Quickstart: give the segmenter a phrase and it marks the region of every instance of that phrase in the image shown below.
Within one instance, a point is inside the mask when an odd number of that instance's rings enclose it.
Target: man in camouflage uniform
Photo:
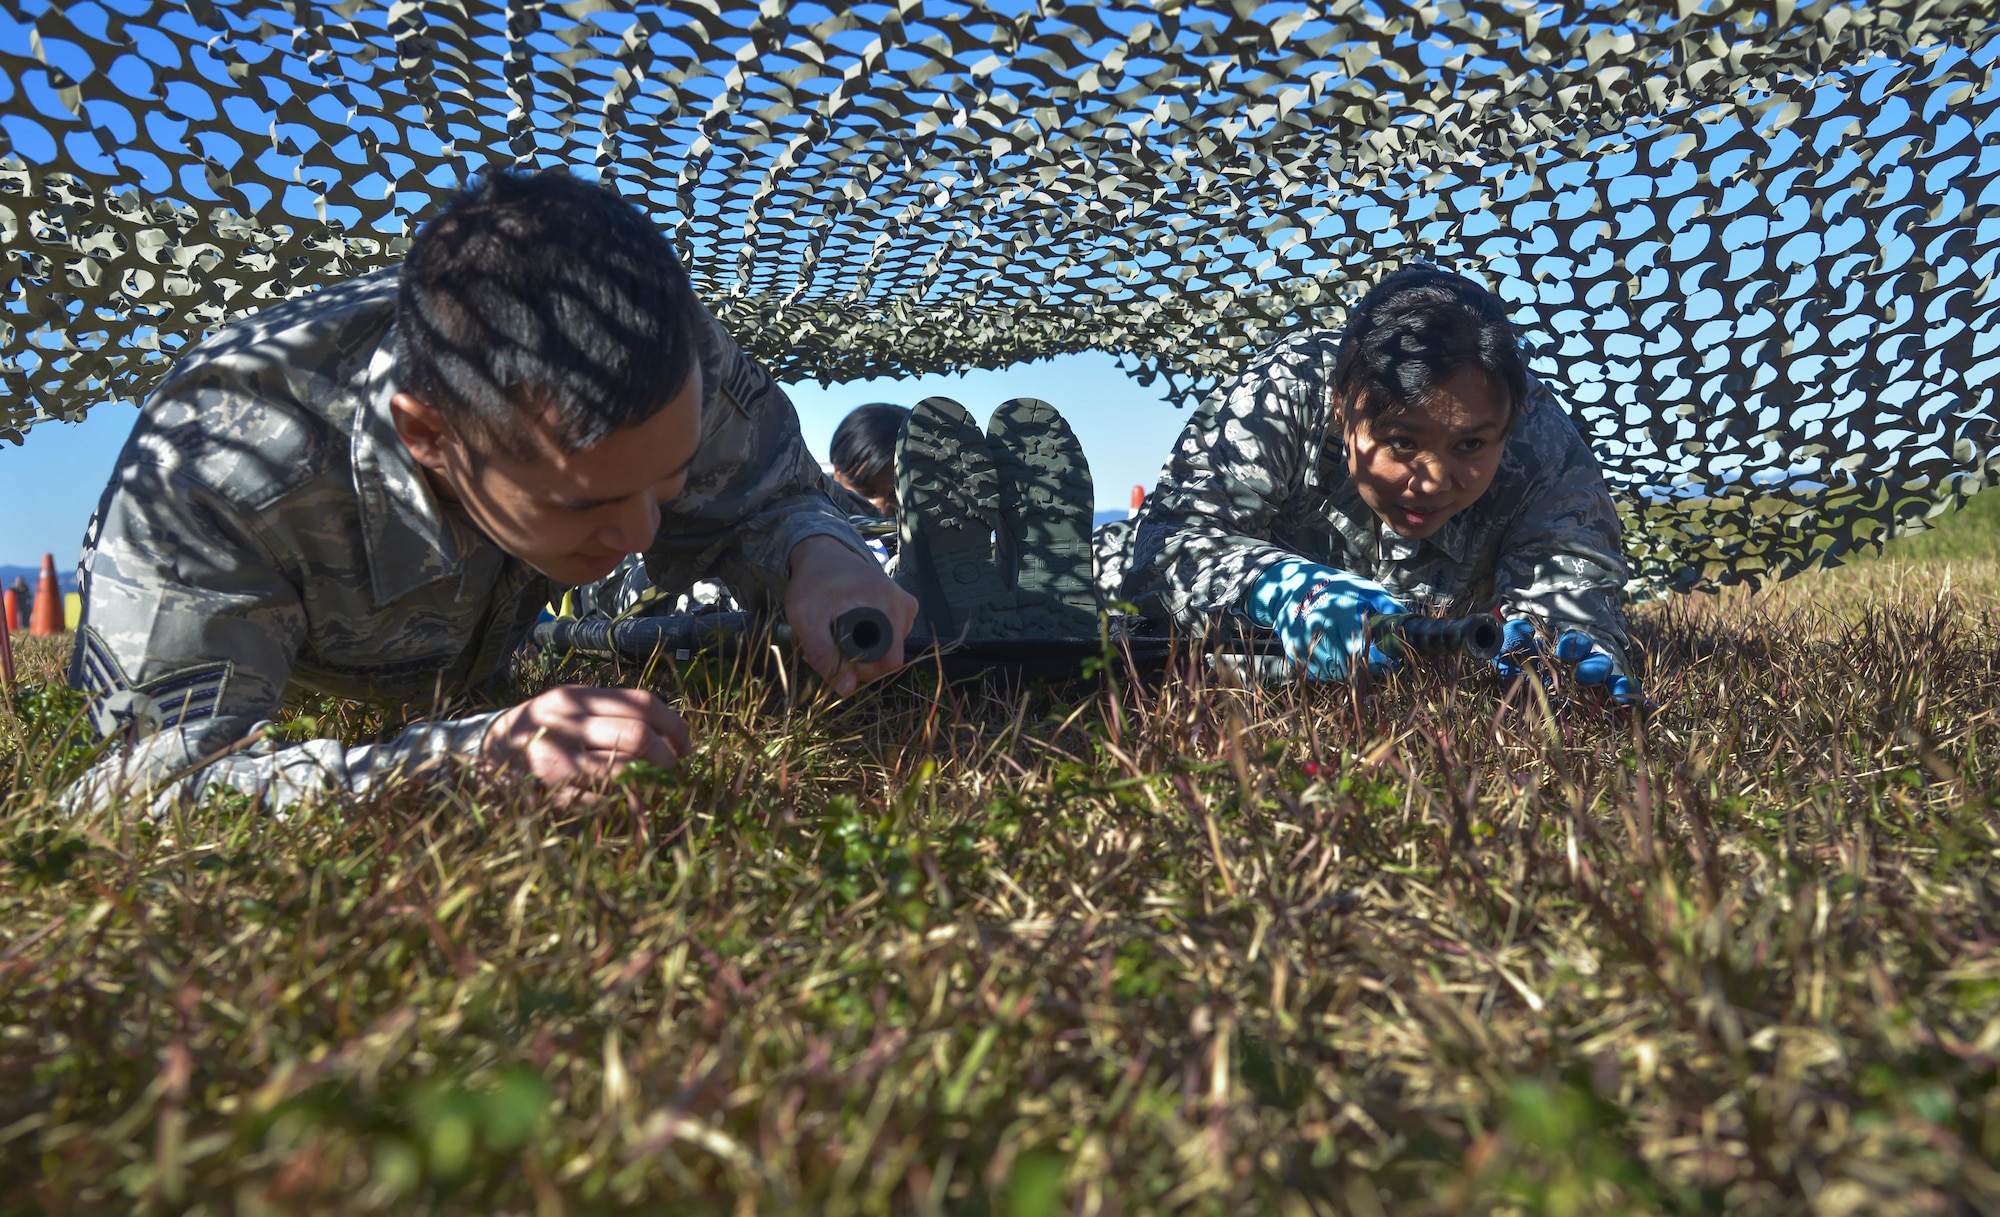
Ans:
[[[1124,591],[1147,615],[1202,630],[1220,613],[1247,613],[1254,585],[1279,563],[1299,558],[1373,581],[1406,606],[1458,615],[1499,610],[1523,624],[1509,631],[1510,651],[1525,643],[1530,623],[1557,634],[1576,632],[1623,674],[1628,640],[1619,599],[1628,574],[1621,552],[1621,526],[1595,459],[1573,423],[1544,385],[1521,370],[1526,389],[1512,415],[1493,480],[1476,502],[1420,538],[1400,534],[1366,503],[1350,467],[1340,379],[1343,334],[1321,330],[1288,339],[1215,392],[1190,419],[1139,517]],[[1581,657],[1574,642],[1565,658]]]
[[[328,739],[276,748],[259,731],[292,691],[400,701],[433,714],[498,677],[556,587],[601,578],[627,551],[643,549],[654,584],[682,589],[713,574],[754,605],[783,606],[802,636],[803,655],[842,692],[896,667],[915,603],[886,579],[827,495],[787,397],[694,299],[664,237],[616,195],[561,174],[495,175],[456,200],[419,235],[407,263],[263,311],[229,327],[186,356],[148,402],[90,527],[79,568],[85,607],[70,674],[113,747],[76,788],[77,803],[175,799],[218,783],[286,804],[320,792],[370,792],[391,777],[471,762],[555,781],[602,779],[635,758],[670,764],[689,747],[684,725],[649,692],[562,688],[506,710],[418,723],[382,743],[350,747]],[[847,665],[831,642],[832,617],[859,604],[883,609],[897,628],[890,656],[872,667]]]

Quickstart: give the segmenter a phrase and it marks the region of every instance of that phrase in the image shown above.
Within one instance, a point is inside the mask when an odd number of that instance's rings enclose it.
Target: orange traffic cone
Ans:
[[[47,636],[61,633],[64,627],[63,610],[63,599],[56,576],[53,555],[45,553],[42,562],[38,588],[34,599],[30,635]]]
[[[14,596],[11,591],[5,591],[4,596],[5,613],[0,615],[0,686],[11,686],[16,678],[14,659],[11,647],[11,634],[13,626]]]
[[[1135,484],[1131,489],[1130,500],[1130,516],[1136,517],[1143,507],[1146,496],[1143,486]]]
[[[5,622],[10,631],[18,627],[19,619],[18,615],[19,609],[16,593],[11,589],[7,589],[0,594],[0,616],[4,616]]]

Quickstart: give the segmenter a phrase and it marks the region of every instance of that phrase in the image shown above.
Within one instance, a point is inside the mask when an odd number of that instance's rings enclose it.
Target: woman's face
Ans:
[[[1494,381],[1479,367],[1467,365],[1443,382],[1422,404],[1389,408],[1372,420],[1355,418],[1351,410],[1344,430],[1350,474],[1364,502],[1394,532],[1414,540],[1429,536],[1483,495],[1496,476],[1509,420],[1505,400]]]
[[[874,478],[859,482],[849,478],[845,472],[836,469],[834,476],[839,485],[869,501],[884,516],[894,516],[896,512],[896,487],[894,466],[889,466],[878,471]]]

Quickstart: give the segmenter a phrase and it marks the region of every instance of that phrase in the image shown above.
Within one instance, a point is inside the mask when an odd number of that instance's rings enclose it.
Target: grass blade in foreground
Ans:
[[[1876,564],[1747,596],[1677,600],[1642,614],[1647,686],[1664,704],[1649,733],[1585,712],[1549,719],[1534,699],[1422,674],[1361,701],[1338,689],[1244,692],[1192,682],[1062,694],[940,690],[918,673],[881,697],[787,707],[781,688],[698,667],[659,680],[695,720],[704,748],[680,776],[636,776],[623,797],[587,814],[559,814],[532,797],[407,796],[278,819],[226,798],[162,824],[62,820],[47,799],[64,766],[65,697],[27,690],[0,721],[9,804],[0,863],[0,1162],[9,1211],[1279,1213],[1402,1211],[1991,1211],[2000,1205],[2000,969],[1994,792],[2000,749],[2000,573],[1990,560],[1954,572]],[[348,707],[298,705],[290,728],[362,737],[388,724]],[[22,655],[27,680],[48,679],[60,657],[38,639]]]

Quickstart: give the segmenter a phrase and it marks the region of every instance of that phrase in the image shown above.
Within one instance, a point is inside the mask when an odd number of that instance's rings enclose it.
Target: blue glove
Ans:
[[[1381,585],[1344,571],[1298,559],[1284,559],[1263,572],[1251,586],[1244,610],[1253,623],[1272,630],[1280,639],[1290,660],[1305,666],[1305,675],[1312,680],[1339,680],[1347,677],[1353,657],[1366,650],[1370,666],[1392,671],[1393,660],[1366,641],[1368,617],[1405,612],[1404,606]]]
[[[1601,689],[1619,705],[1637,705],[1644,701],[1643,695],[1636,681],[1617,659],[1588,634],[1572,629],[1563,632],[1555,643],[1555,658],[1572,666],[1577,684]],[[1548,654],[1532,621],[1516,617],[1505,623],[1502,651],[1491,663],[1504,682],[1535,670]]]
[[[1524,618],[1515,618],[1505,621],[1502,650],[1492,661],[1495,670],[1504,682],[1509,682],[1529,671],[1532,663],[1544,654],[1534,622]]]
[[[1578,630],[1568,630],[1557,641],[1556,654],[1560,660],[1573,665],[1577,682],[1581,685],[1602,688],[1617,704],[1630,706],[1642,703],[1643,697],[1639,685],[1619,660],[1588,635]]]

